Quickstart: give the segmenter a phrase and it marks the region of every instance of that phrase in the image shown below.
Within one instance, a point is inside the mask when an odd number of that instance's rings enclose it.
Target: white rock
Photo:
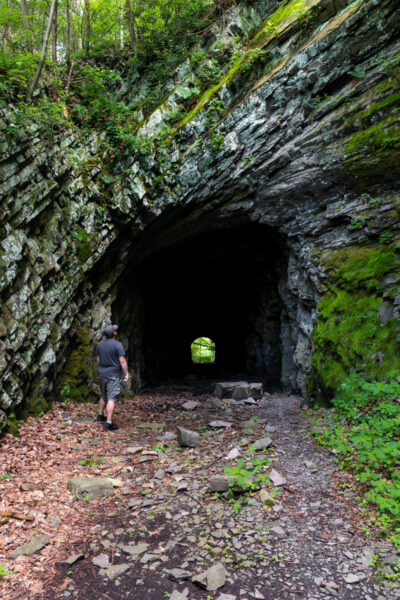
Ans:
[[[225,458],[227,460],[232,460],[236,458],[240,455],[240,451],[237,447],[233,448]]]
[[[345,582],[351,584],[360,582],[363,578],[363,577],[356,574],[349,573],[349,574],[344,576],[344,578]]]
[[[286,479],[279,473],[274,469],[272,469],[269,475],[270,478],[272,482],[275,486],[279,486],[287,484],[286,483]]]
[[[109,565],[109,559],[108,555],[104,554],[100,554],[92,559],[92,563],[96,566],[97,566],[103,569],[107,568]]]

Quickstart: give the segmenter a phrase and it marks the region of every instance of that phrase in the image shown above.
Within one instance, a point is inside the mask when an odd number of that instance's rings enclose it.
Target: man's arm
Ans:
[[[124,377],[123,381],[126,382],[128,381],[129,377],[127,362],[125,356],[120,356],[119,359],[124,375]]]

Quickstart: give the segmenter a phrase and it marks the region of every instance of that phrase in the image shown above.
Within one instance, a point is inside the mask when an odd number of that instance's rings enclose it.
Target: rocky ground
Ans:
[[[357,505],[351,476],[338,470],[333,455],[318,447],[307,436],[308,424],[297,397],[280,394],[266,394],[258,401],[219,400],[188,386],[180,385],[122,402],[117,410],[120,431],[106,433],[94,420],[94,406],[57,406],[41,419],[30,419],[20,427],[21,437],[17,440],[9,434],[0,441],[0,513],[14,512],[14,518],[4,516],[0,529],[0,574],[0,593],[1,600],[32,599],[107,599],[236,600],[319,599],[389,600],[400,598],[400,591],[382,577],[397,559],[389,543],[368,530],[367,517]],[[66,486],[75,477],[102,477],[109,497],[90,500],[91,491],[83,491],[78,501]],[[211,491],[224,488],[225,466],[232,467],[235,486],[246,485],[248,471],[257,472],[261,480],[249,495]],[[192,437],[193,447],[182,447],[176,438],[177,425],[200,434]],[[188,400],[199,404],[183,408]],[[79,489],[69,486],[78,496]]]

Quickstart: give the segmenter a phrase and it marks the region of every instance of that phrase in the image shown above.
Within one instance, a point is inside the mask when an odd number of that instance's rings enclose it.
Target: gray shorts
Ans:
[[[119,397],[121,387],[119,378],[100,378],[100,386],[101,394],[105,402],[109,400],[114,402],[118,400],[118,395]]]

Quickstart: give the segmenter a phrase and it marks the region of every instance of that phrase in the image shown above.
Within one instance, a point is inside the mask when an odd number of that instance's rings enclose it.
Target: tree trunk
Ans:
[[[48,17],[46,29],[44,36],[41,53],[40,59],[33,79],[28,89],[28,93],[31,97],[35,89],[39,80],[43,66],[45,61],[48,44],[52,25],[55,8],[57,0],[52,0]]]
[[[27,39],[27,42],[28,48],[31,52],[32,50],[32,43],[30,30],[29,15],[28,7],[27,5],[26,0],[21,0],[21,8],[23,20],[23,25]]]
[[[70,23],[71,25],[72,51],[74,54],[78,51],[79,45],[76,24],[74,17],[75,16],[77,12],[75,2],[75,0],[71,0],[71,4],[70,7],[71,11]]]
[[[86,26],[85,31],[85,37],[84,41],[85,55],[87,56],[89,52],[90,30],[90,0],[85,0],[85,22]]]
[[[55,4],[53,17],[52,24],[52,60],[57,63],[57,32],[58,34],[57,27],[57,18],[58,14],[57,7],[57,0],[56,0]]]
[[[136,36],[134,24],[134,15],[132,10],[131,1],[132,0],[125,0],[126,2],[127,15],[128,23],[128,27],[130,39],[130,43],[132,51],[135,52],[136,48]]]
[[[69,65],[70,61],[70,36],[71,38],[70,31],[70,11],[69,0],[65,0],[66,22],[66,33],[65,50],[65,54],[66,64]]]

